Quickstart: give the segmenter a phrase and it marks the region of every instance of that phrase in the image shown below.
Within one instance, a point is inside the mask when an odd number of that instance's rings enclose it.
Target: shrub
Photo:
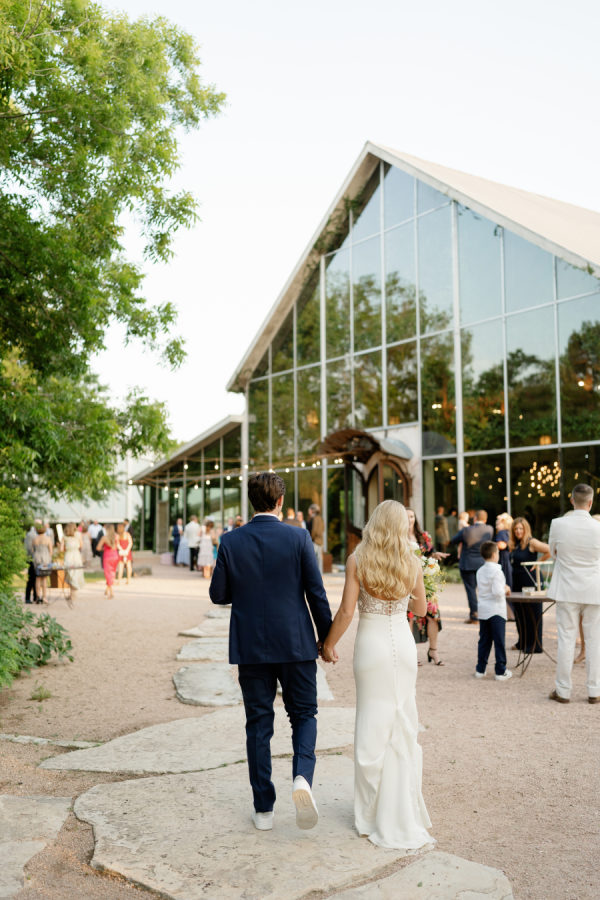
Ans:
[[[51,616],[47,613],[37,616],[30,610],[26,610],[12,591],[5,588],[0,590],[0,688],[8,686],[19,672],[26,671],[45,665],[53,655],[73,661],[72,644],[65,629]]]
[[[21,493],[17,490],[0,485],[0,589],[11,587],[14,576],[22,571],[26,564],[24,546],[23,499]]]

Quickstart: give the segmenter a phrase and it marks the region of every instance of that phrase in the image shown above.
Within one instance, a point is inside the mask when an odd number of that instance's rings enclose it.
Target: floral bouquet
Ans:
[[[439,613],[437,599],[438,593],[444,585],[445,581],[439,562],[431,557],[427,557],[419,550],[415,550],[415,554],[419,559],[422,568],[427,604],[427,614],[439,620]],[[419,618],[409,611],[408,617],[411,624],[415,641],[419,643],[427,641],[427,623],[426,616]]]

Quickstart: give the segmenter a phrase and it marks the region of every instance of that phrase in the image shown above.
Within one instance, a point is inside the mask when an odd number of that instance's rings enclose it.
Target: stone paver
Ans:
[[[149,727],[128,735],[114,739],[97,748],[60,755],[43,761],[39,766],[46,769],[109,772],[123,774],[183,773],[210,769],[246,759],[245,733],[245,716],[243,708],[238,706],[221,709],[201,717],[184,719]],[[317,750],[322,751],[345,747],[352,744],[354,729],[354,710],[349,708],[323,707],[318,714]],[[291,730],[284,708],[277,707],[275,713],[275,731],[271,746],[273,756],[291,754]]]
[[[10,898],[23,888],[24,880],[23,869],[29,860],[55,838],[67,817],[72,802],[70,798],[24,797],[0,795],[0,898]]]
[[[229,617],[225,618],[209,618],[199,625],[184,631],[180,631],[179,635],[184,636],[201,638],[202,637],[228,637],[229,633]]]
[[[193,666],[182,667],[173,677],[177,698],[182,702],[187,704],[205,706],[223,706],[242,703],[242,696],[238,683],[234,679],[236,670],[226,662],[220,663],[216,662],[209,664],[201,664]]]
[[[502,871],[443,852],[430,852],[418,858],[415,862],[386,878],[337,894],[334,900],[392,900],[420,898],[424,900],[491,900],[514,900],[510,883]]]
[[[97,746],[102,742],[96,741],[86,741],[68,740],[50,739],[27,735],[16,735],[0,733],[0,741],[4,740],[9,742],[23,744],[32,744],[41,746],[50,745],[70,749],[84,749]]]
[[[177,660],[200,661],[226,661],[228,658],[228,649],[229,643],[227,638],[199,638],[184,645],[177,656]]]
[[[230,619],[231,613],[231,606],[216,606],[216,605],[206,613],[206,617],[212,619]]]
[[[355,883],[404,855],[401,851],[383,850],[358,837],[353,829],[353,762],[345,756],[319,758],[315,775],[314,789],[321,816],[318,826],[310,831],[297,830],[291,796],[291,760],[274,760],[273,772],[278,794],[273,831],[257,832],[250,821],[251,794],[245,765],[236,765],[205,773],[164,776],[96,786],[78,798],[74,807],[78,817],[93,825],[96,843],[92,865],[117,872],[177,900],[204,900],[215,897],[224,900],[272,900],[300,898],[312,890],[331,890]]]

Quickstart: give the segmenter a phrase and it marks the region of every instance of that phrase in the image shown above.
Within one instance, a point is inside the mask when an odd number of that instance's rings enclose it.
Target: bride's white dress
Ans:
[[[354,653],[354,673],[356,684],[355,765],[355,824],[359,834],[366,835],[377,846],[399,849],[417,849],[433,841],[427,830],[431,824],[421,793],[422,773],[422,751],[417,741],[418,721],[416,702],[417,651],[406,616],[409,597],[393,601],[385,601],[371,596],[361,586],[358,600],[359,622]]]

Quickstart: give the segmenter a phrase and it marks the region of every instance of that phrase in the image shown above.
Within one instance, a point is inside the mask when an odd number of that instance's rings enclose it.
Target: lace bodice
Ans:
[[[371,596],[361,585],[358,600],[358,606],[360,615],[364,613],[389,616],[402,614],[406,615],[409,599],[409,595],[403,598],[395,600],[385,600]]]

